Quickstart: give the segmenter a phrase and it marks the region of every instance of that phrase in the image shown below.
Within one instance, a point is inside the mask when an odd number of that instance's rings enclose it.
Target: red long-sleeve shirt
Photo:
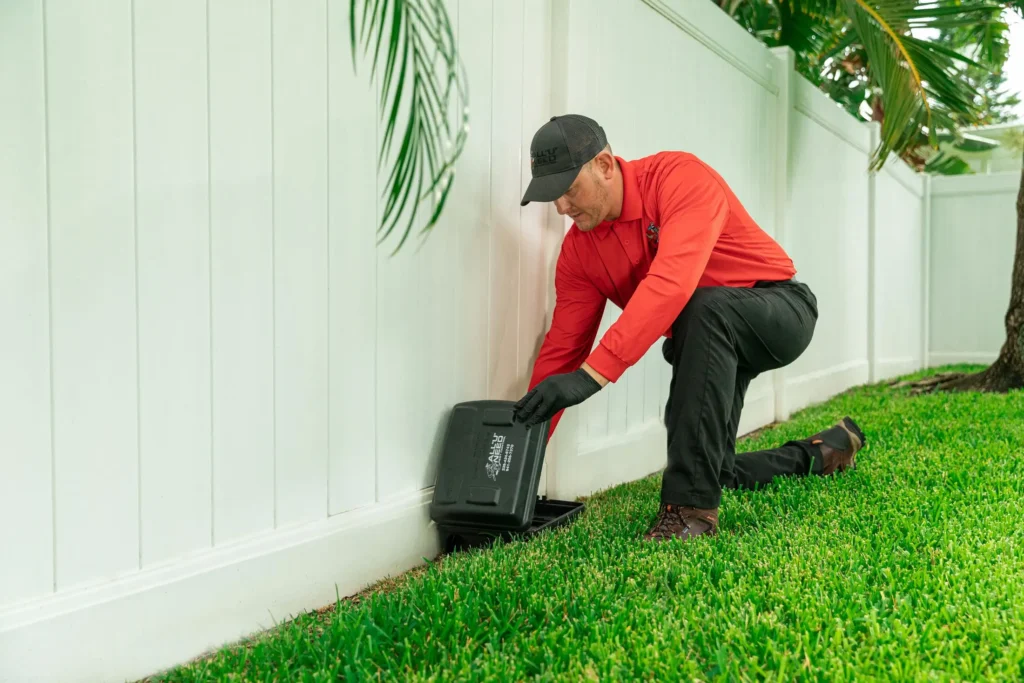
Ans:
[[[538,354],[529,385],[531,389],[549,375],[575,371],[585,362],[613,383],[661,337],[671,337],[671,326],[698,286],[749,287],[761,280],[784,280],[795,276],[794,264],[778,243],[758,226],[720,175],[694,155],[681,152],[664,152],[629,162],[616,156],[623,178],[623,201],[620,216],[585,233],[574,224],[565,236],[556,266],[556,302],[551,325]],[[594,344],[607,300],[623,311],[594,349]],[[549,437],[562,417],[561,411],[553,417]]]

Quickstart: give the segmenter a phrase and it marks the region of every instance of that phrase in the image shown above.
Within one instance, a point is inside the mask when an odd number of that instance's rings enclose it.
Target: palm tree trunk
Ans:
[[[1010,300],[1005,319],[1006,339],[997,360],[990,366],[979,373],[942,375],[914,383],[917,392],[926,391],[971,391],[1004,392],[1014,389],[1024,388],[1024,168],[1022,168],[1021,181],[1016,203],[1017,221],[1016,248],[1011,280]]]
[[[1010,300],[1005,319],[1006,339],[996,362],[980,375],[979,388],[991,391],[1006,391],[1010,389],[1024,387],[1024,170],[1022,170],[1020,187],[1018,193],[1016,206],[1017,216],[1017,228],[1014,264],[1012,271]]]

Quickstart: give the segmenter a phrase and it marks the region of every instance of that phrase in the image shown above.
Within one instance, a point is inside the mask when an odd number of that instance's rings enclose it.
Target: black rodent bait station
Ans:
[[[441,533],[445,553],[487,544],[500,537],[504,540],[530,537],[542,531],[568,523],[583,511],[584,503],[548,499],[537,494],[547,441],[549,421],[528,427],[513,419],[513,401],[481,400],[456,404],[451,411],[443,445],[429,514]]]

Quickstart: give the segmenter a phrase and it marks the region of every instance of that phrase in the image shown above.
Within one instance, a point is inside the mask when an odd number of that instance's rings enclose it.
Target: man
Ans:
[[[521,202],[554,202],[559,214],[570,216],[575,223],[564,238],[556,268],[556,307],[531,377],[529,392],[516,404],[516,419],[529,425],[551,420],[549,435],[554,431],[564,409],[585,401],[635,363],[664,335],[663,356],[674,367],[665,415],[668,457],[657,518],[643,538],[649,541],[717,534],[722,488],[753,488],[770,483],[776,475],[830,474],[850,468],[866,437],[848,416],[820,434],[767,451],[736,455],[734,448],[746,388],[754,376],[792,363],[809,346],[817,319],[817,300],[807,285],[794,280],[795,266],[782,248],[755,223],[726,183],[714,170],[690,153],[665,152],[628,162],[613,155],[602,128],[587,116],[569,115],[552,118],[537,131],[531,145],[532,180]],[[607,300],[621,308],[620,318],[593,347]]]

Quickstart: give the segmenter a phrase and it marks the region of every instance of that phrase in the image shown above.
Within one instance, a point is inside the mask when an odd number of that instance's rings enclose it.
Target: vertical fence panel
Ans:
[[[328,515],[329,388],[328,233],[327,216],[328,186],[327,57],[326,0],[306,2],[273,2],[273,75],[275,315],[276,516],[277,524],[313,520]]]
[[[51,260],[56,522],[56,578],[58,590],[133,570],[139,565],[137,318],[134,203],[134,155],[132,6],[129,0],[98,3],[47,2],[46,13],[51,233]]]
[[[141,533],[143,566],[211,544],[212,529],[209,186],[206,4],[203,0],[180,0],[174,3],[139,3],[134,10],[139,331]]]
[[[1020,182],[1019,172],[987,175],[934,177],[931,184],[930,255],[929,355],[932,364],[965,363],[988,363],[995,360],[1006,338],[1004,318],[1007,310],[1013,262],[1016,219],[1016,198]]]
[[[0,562],[0,604],[44,594],[53,590],[53,523],[50,370],[49,287],[47,201],[45,72],[42,5],[34,0],[16,0],[7,4],[0,25],[0,93],[15,106],[0,107],[0,319],[5,327],[0,337],[0,464],[0,548],[6,549],[4,562]]]
[[[875,191],[872,207],[875,234],[871,256],[873,292],[872,359],[872,381],[879,381],[914,370],[922,366],[921,344],[922,328],[922,272],[924,267],[921,246],[924,240],[922,207],[923,179],[898,158],[892,157],[874,179]]]
[[[665,404],[662,399],[665,389],[671,378],[671,366],[664,360],[661,350],[661,346],[664,342],[660,340],[658,346],[653,354],[649,352],[642,362],[645,374],[645,389],[644,412],[646,420],[664,421]]]
[[[625,417],[626,423],[624,427],[625,431],[632,431],[638,429],[644,425],[646,421],[645,405],[647,376],[646,357],[640,360],[635,366],[629,369],[629,373]],[[661,340],[655,343],[654,351],[660,354]]]
[[[920,354],[922,367],[930,367],[931,361],[929,356],[930,344],[930,322],[929,318],[931,297],[931,262],[930,245],[932,230],[932,177],[926,174],[923,179],[924,185],[922,203],[922,241],[920,247],[922,268],[920,285],[921,289],[921,342]]]
[[[877,282],[877,247],[878,173],[868,173],[867,184],[867,319],[866,337],[869,381],[874,381],[877,375],[877,358],[878,350],[876,325],[878,316],[876,296],[878,287]],[[870,124],[870,149],[874,150],[880,139],[880,126],[876,121]]]
[[[421,430],[415,437],[415,447],[403,453],[402,468],[405,493],[433,486],[450,409],[454,402],[477,399],[483,395],[461,395],[456,393],[458,378],[462,371],[461,360],[454,351],[458,346],[457,310],[461,305],[461,267],[453,267],[452,255],[456,253],[461,228],[478,229],[483,226],[460,226],[452,213],[445,213],[432,230],[421,237],[412,235],[405,248],[407,257],[418,263],[415,289],[418,297],[413,322],[414,328],[422,331],[415,357],[418,367],[415,400],[422,407],[419,411]],[[506,85],[510,93],[508,106],[518,108],[520,95],[515,81]],[[458,6],[456,0],[444,0],[451,17],[457,16]],[[501,363],[514,368],[515,356],[501,359]],[[504,289],[516,290],[515,280],[503,283]],[[484,335],[476,341],[487,351],[488,341]],[[496,206],[500,200],[497,195],[491,199],[491,206]],[[484,279],[480,294],[486,294],[487,283]],[[459,126],[462,119],[457,116],[451,125]],[[492,148],[496,146],[492,136],[487,142]],[[493,50],[500,50],[499,41],[495,40]],[[455,91],[452,96],[456,102],[459,94]],[[452,207],[450,193],[447,207]],[[507,206],[504,216],[510,216]]]
[[[523,82],[523,6],[519,3],[499,1],[494,3],[492,22],[492,72],[490,85],[492,101],[490,216],[491,231],[490,266],[489,385],[489,398],[518,399],[517,392],[521,386],[519,367],[519,279],[521,252],[520,185]]]
[[[590,441],[602,439],[609,435],[609,416],[611,401],[611,395],[621,388],[621,383],[613,384],[609,383],[605,388],[598,392],[579,406],[582,415],[581,419],[586,428],[580,438]],[[609,301],[606,305],[595,343],[599,343],[601,339],[618,317],[619,309]]]
[[[452,192],[449,211],[457,234],[455,254],[462,276],[457,315],[457,335],[454,344],[458,381],[456,391],[459,401],[488,396],[488,347],[480,341],[488,339],[488,316],[489,249],[492,245],[489,202],[490,192],[491,144],[493,110],[490,82],[493,71],[492,56],[493,0],[458,0],[458,42],[469,83],[469,97],[470,135],[455,172],[461,179]]]
[[[218,0],[209,6],[210,147],[212,287],[213,421],[214,461],[213,465],[214,541],[219,543],[274,527],[274,292],[271,52],[271,0]]]
[[[789,46],[772,50],[775,57],[775,82],[778,88],[775,107],[774,220],[774,238],[784,250],[789,251],[789,194],[792,175],[791,141],[791,129],[793,121],[795,53]],[[773,372],[772,385],[774,396],[774,420],[783,421],[789,418],[789,408],[786,398],[786,381],[787,368],[781,368]]]
[[[378,144],[377,124],[378,113],[369,66],[359,53],[355,71],[348,45],[349,15],[340,4],[328,4],[330,185],[329,239],[330,271],[330,514],[335,514],[374,502],[376,482],[376,434],[377,262],[376,243],[378,182],[375,172]],[[366,172],[352,173],[358,167]]]
[[[630,390],[629,386],[634,375],[638,375],[642,372],[642,368],[629,367],[617,383],[607,385],[604,390],[610,390],[608,394],[609,399],[608,416],[608,430],[610,434],[621,435],[626,433],[628,421],[628,411]]]

